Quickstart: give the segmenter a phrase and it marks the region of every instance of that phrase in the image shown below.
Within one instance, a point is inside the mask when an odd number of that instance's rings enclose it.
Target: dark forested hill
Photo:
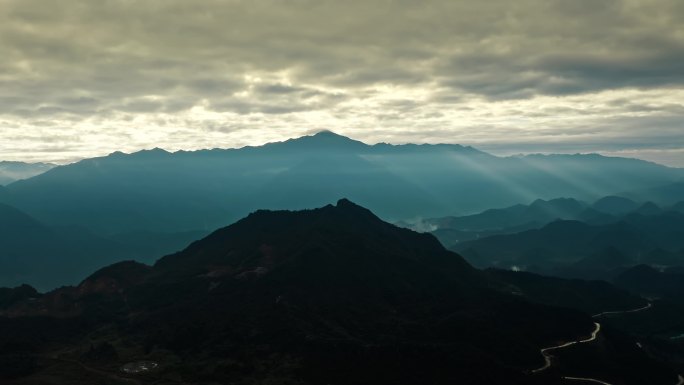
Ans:
[[[87,373],[91,381],[127,377],[138,383],[182,383],[375,384],[476,384],[505,382],[515,384],[559,384],[562,372],[553,371],[531,374],[531,370],[545,365],[539,348],[588,336],[596,329],[590,317],[582,312],[532,303],[511,290],[511,283],[472,268],[460,256],[443,248],[433,236],[395,227],[378,219],[371,211],[343,199],[336,204],[305,211],[259,211],[190,245],[184,250],[161,259],[152,267],[133,262],[120,263],[100,270],[75,287],[65,287],[38,297],[26,288],[6,293],[12,299],[0,315],[0,365],[14,362],[9,371],[0,372],[8,384],[29,383],[48,378],[79,384],[78,373]],[[645,357],[643,364],[631,365],[618,359],[618,370],[606,369],[611,376],[625,376],[625,385],[647,374],[657,384],[668,384],[676,375]],[[154,370],[132,375],[121,372],[120,367],[136,367],[136,362],[152,362]],[[602,346],[612,346],[613,340],[603,339]],[[22,340],[21,353],[12,347]]]

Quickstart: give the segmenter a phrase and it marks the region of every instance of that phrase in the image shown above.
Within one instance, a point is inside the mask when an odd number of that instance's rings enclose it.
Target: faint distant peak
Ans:
[[[0,160],[0,167],[5,166],[9,167],[12,166],[21,167],[25,166],[42,167],[55,167],[56,165],[52,163],[42,162],[32,162],[10,161],[4,161]]]
[[[169,154],[169,152],[164,149],[157,147],[153,148],[139,151],[139,153],[156,154]]]
[[[625,162],[631,162],[632,165],[651,166],[661,168],[675,168],[670,166],[647,160],[635,158],[614,156],[610,155],[605,155],[597,153],[576,153],[572,154],[560,153],[531,153],[512,156],[512,157],[532,161],[561,161],[574,160],[579,162],[594,161],[607,161],[612,162],[615,164],[625,164]]]
[[[628,198],[627,198],[620,196],[615,195],[612,195],[601,198],[595,202],[596,205],[600,204],[609,203],[614,203],[625,204],[636,205],[636,202]]]
[[[638,203],[630,199],[624,197],[612,195],[601,198],[602,199],[597,200],[592,206],[595,209],[601,212],[604,212],[613,215],[621,215],[637,209],[640,205]]]
[[[650,201],[645,203],[635,210],[634,213],[645,215],[656,215],[662,213],[662,209],[657,205]]]
[[[4,185],[12,183],[19,180],[27,179],[44,173],[57,166],[55,164],[47,163],[29,163],[14,161],[0,161],[0,185]]]
[[[172,154],[172,153],[164,149],[157,147],[150,149],[146,149],[130,153],[126,153],[121,151],[116,151],[111,153],[104,158],[116,159],[119,158],[150,158],[168,155]],[[98,159],[97,157],[92,159]]]
[[[381,142],[374,145],[375,147],[394,148],[419,149],[429,150],[438,149],[448,150],[469,151],[483,153],[486,153],[471,146],[465,146],[460,144],[452,143],[414,143],[394,144],[385,142]]]

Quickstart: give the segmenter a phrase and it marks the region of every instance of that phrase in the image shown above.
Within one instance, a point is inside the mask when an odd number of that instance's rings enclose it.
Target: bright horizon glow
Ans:
[[[501,155],[524,153],[594,153],[638,158],[684,168],[684,26],[681,22],[684,3],[677,0],[614,0],[603,2],[530,0],[454,1],[443,0],[366,2],[353,0],[342,2],[254,0],[210,0],[192,4],[179,0],[89,2],[85,1],[0,0],[0,160],[39,161],[65,163],[118,151],[129,152],[158,147],[172,151],[239,147],[289,139],[325,129],[368,143],[459,143]]]

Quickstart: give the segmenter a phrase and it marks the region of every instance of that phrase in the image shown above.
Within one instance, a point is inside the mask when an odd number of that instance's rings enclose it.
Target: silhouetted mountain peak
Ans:
[[[269,225],[269,221],[278,219],[289,218],[300,218],[304,220],[316,219],[317,220],[328,220],[337,221],[341,219],[341,216],[352,221],[363,221],[367,223],[369,219],[376,224],[388,225],[369,210],[353,202],[346,198],[342,198],[337,201],[335,205],[329,204],[320,208],[296,211],[288,210],[258,210],[252,213],[245,218],[226,228],[246,223],[259,223]]]
[[[432,270],[438,266],[456,274],[475,277],[474,270],[459,256],[448,251],[431,235],[400,228],[381,220],[369,210],[346,199],[340,199],[336,204],[310,210],[292,211],[277,211],[259,210],[232,225],[216,231],[204,239],[194,243],[184,251],[162,258],[156,266],[167,271],[175,271],[181,274],[228,274],[237,277],[241,274],[258,275],[293,269],[302,270],[288,274],[304,274],[321,269],[329,273],[328,269],[336,269],[335,275],[347,273],[354,275],[363,273],[367,268],[369,276],[384,276],[383,268],[391,271],[405,265],[425,264],[422,268]]]
[[[312,135],[313,137],[318,138],[336,138],[339,140],[350,140],[349,138],[329,130],[322,130]]]
[[[164,149],[157,147],[150,149],[142,150],[133,154],[131,154],[139,157],[143,156],[144,157],[157,157],[162,156],[171,155],[172,153]]]
[[[360,206],[346,198],[341,198],[343,199],[338,200],[335,207],[339,210],[350,213],[367,216],[369,215],[379,220],[372,212],[364,207]]]
[[[312,135],[304,136],[287,140],[282,142],[267,143],[263,148],[279,148],[303,150],[311,151],[322,150],[328,151],[335,150],[362,149],[369,147],[368,145],[360,141],[354,140],[348,137],[337,134],[331,131],[324,130]]]
[[[102,158],[93,158],[84,161],[92,161],[99,162],[100,160],[117,159],[138,160],[136,161],[145,160],[150,160],[172,155],[175,154],[162,148],[157,147],[150,149],[145,149],[138,151],[130,153],[126,153],[121,151],[117,151],[113,152],[106,156]]]

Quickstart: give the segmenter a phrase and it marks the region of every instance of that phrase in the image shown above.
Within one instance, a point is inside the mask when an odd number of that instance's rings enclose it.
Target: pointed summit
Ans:
[[[360,208],[362,207],[350,201],[349,199],[345,198],[340,198],[342,199],[338,200],[336,206],[339,208],[343,208],[347,207],[354,208]]]
[[[365,220],[378,223],[382,222],[380,218],[379,218],[370,210],[353,202],[346,198],[342,198],[336,202],[336,208],[338,212],[343,213],[352,217],[358,220],[362,218]]]
[[[431,235],[418,233],[397,227],[381,220],[369,210],[346,199],[340,199],[335,206],[329,205],[320,208],[300,211],[278,211],[260,210],[229,226],[218,230],[179,253],[166,256],[158,261],[154,268],[175,274],[186,275],[210,274],[216,266],[222,266],[237,274],[247,271],[273,272],[277,278],[284,270],[296,275],[318,273],[317,269],[321,269],[321,274],[331,273],[328,269],[334,265],[334,278],[346,282],[348,278],[365,271],[364,279],[374,276],[391,279],[408,274],[412,275],[415,268],[450,274],[463,282],[478,282],[480,275],[459,256],[448,251]],[[392,276],[393,269],[406,269],[400,274]]]
[[[318,137],[333,137],[350,139],[342,135],[340,135],[330,130],[322,130],[311,136]]]
[[[328,130],[324,130],[315,134],[287,140],[283,142],[270,143],[263,147],[274,147],[290,149],[313,151],[322,150],[327,152],[332,151],[337,151],[360,150],[369,147],[367,144],[333,132]]]
[[[323,145],[343,145],[362,146],[364,147],[368,145],[360,141],[355,140],[345,136],[341,135],[329,130],[323,130],[311,135],[302,137],[293,140],[298,141],[307,141]]]

